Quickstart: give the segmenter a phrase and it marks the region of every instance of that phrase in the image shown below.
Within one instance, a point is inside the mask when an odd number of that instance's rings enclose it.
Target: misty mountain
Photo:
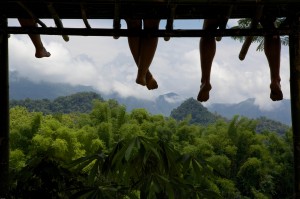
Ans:
[[[178,121],[186,120],[187,121],[191,124],[198,124],[208,126],[206,125],[213,124],[218,120],[230,121],[234,116],[230,118],[226,119],[219,115],[220,114],[210,112],[210,111],[199,102],[193,98],[189,98],[189,99],[183,102],[178,108],[174,109],[171,113],[171,117],[172,117]],[[289,126],[280,122],[269,119],[265,117],[257,117],[259,118],[255,118],[256,123],[256,127],[255,131],[258,133],[265,132],[263,131],[276,132],[282,135],[290,128]]]
[[[75,86],[68,84],[59,83],[39,82],[34,82],[26,78],[22,77],[21,78],[17,72],[10,72],[9,75],[9,82],[10,86],[9,89],[10,95],[10,99],[18,100],[27,99],[25,98],[36,99],[54,99],[58,97],[65,96],[77,93],[78,92],[97,92],[96,90],[89,86],[85,86],[79,85]]]
[[[261,110],[259,106],[255,104],[255,100],[254,98],[250,98],[246,100],[239,103],[232,104],[228,104],[216,103],[211,105],[207,107],[209,111],[217,113],[229,119],[233,117],[235,115],[239,115],[254,119],[260,118],[261,117],[265,117],[282,123],[287,125],[291,125],[291,113],[290,100],[285,99],[280,102],[279,106],[271,110]]]
[[[138,108],[144,108],[150,112],[152,114],[161,114],[165,116],[169,116],[172,110],[180,105],[180,104],[185,100],[178,95],[179,94],[173,93],[171,93],[173,92],[158,96],[154,101],[152,100],[146,100],[140,99],[133,97],[125,97],[127,98],[122,97],[116,93],[108,95],[102,94],[101,94],[105,100],[110,99],[114,99],[120,103],[126,105],[127,110],[130,111],[133,109]]]
[[[128,111],[137,108],[144,108],[148,110],[151,114],[161,114],[165,116],[169,116],[172,110],[177,107],[181,104],[183,100],[180,96],[175,93],[168,93],[164,95],[160,95],[157,99],[153,100],[146,100],[140,99],[133,97],[127,97],[125,98],[117,94],[118,93],[108,94],[102,93],[89,86],[73,86],[69,84],[58,83],[40,82],[34,82],[26,78],[22,77],[21,78],[17,72],[10,72],[9,76],[10,90],[10,100],[24,100],[28,98],[35,100],[39,100],[44,99],[53,100],[59,97],[68,96],[80,92],[93,92],[99,94],[106,100],[111,99],[115,99],[120,104],[124,104]]]
[[[89,86],[74,86],[67,84],[43,82],[34,82],[28,79],[19,76],[17,72],[10,72],[10,99],[20,100],[28,98],[33,99],[54,99],[58,97],[71,95],[80,92],[94,92],[101,95],[105,100],[109,99],[113,99],[126,106],[128,111],[130,111],[135,108],[145,108],[152,114],[161,114],[165,116],[169,116],[172,110],[178,107],[185,99],[173,92],[158,96],[155,100],[144,100],[133,97],[129,97],[125,98],[115,93],[108,95],[100,92]],[[254,119],[264,117],[289,125],[291,125],[291,115],[290,100],[282,100],[277,108],[269,111],[261,110],[258,105],[255,104],[255,98],[251,98],[239,103],[232,104],[216,103],[205,108],[209,111],[230,119],[235,115],[239,115]]]

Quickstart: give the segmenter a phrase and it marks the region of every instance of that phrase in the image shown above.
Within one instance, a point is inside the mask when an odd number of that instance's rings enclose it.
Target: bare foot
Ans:
[[[138,70],[137,78],[136,79],[136,83],[142,85],[142,86],[146,86],[148,89],[149,90],[157,89],[158,87],[158,85],[156,81],[153,77],[151,73],[148,71],[147,70],[146,76],[142,75]]]
[[[270,85],[271,92],[270,94],[270,98],[274,101],[278,101],[283,99],[283,94],[281,90],[281,86],[279,82],[272,82]]]
[[[44,48],[40,50],[36,50],[35,57],[38,58],[49,57],[52,55]]]
[[[149,91],[150,90],[157,89],[158,87],[158,85],[156,81],[153,77],[151,73],[148,71],[146,77],[146,85]]]
[[[212,88],[212,87],[210,83],[202,83],[200,87],[200,89],[197,99],[198,101],[203,102],[207,101],[209,98],[209,92]]]
[[[139,70],[138,72],[136,80],[136,83],[142,85],[142,86],[146,86],[146,79],[145,75],[142,75]]]

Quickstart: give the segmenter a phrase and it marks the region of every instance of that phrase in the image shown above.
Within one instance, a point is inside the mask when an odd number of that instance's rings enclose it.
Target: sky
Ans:
[[[199,51],[199,38],[172,38],[167,42],[160,38],[155,56],[151,65],[150,69],[158,83],[158,89],[149,91],[147,88],[135,83],[137,69],[130,51],[126,36],[115,40],[111,37],[89,36],[71,36],[69,41],[65,42],[61,36],[42,35],[42,40],[46,49],[51,53],[51,57],[39,59],[34,57],[35,52],[34,47],[27,35],[11,35],[9,39],[9,65],[11,71],[17,71],[19,75],[36,82],[45,81],[59,83],[68,83],[74,85],[83,85],[90,86],[102,92],[109,93],[116,92],[124,97],[133,96],[139,98],[153,100],[160,95],[172,92],[176,93],[183,98],[188,98],[192,97],[196,99],[199,91],[201,74]],[[224,37],[217,45],[217,50],[212,67],[211,78],[212,89],[210,93],[210,99],[202,105],[207,106],[213,103],[237,103],[250,98],[256,98],[255,102],[262,110],[268,110],[278,107],[281,102],[274,102],[269,98],[270,92],[269,86],[270,82],[270,76],[269,67],[264,52],[256,51],[257,43],[252,44],[244,61],[239,61],[238,56],[242,43],[235,41],[229,37]],[[290,99],[289,72],[289,54],[287,46],[282,46],[281,53],[281,83],[284,99]],[[174,29],[196,29],[202,27],[202,20],[175,20]],[[89,22],[92,28],[112,28],[112,20],[90,20]],[[84,23],[79,20],[63,20],[64,27],[84,27]],[[16,19],[8,19],[9,26],[20,26]],[[49,27],[55,27],[52,20],[41,20]],[[228,22],[229,27],[236,25],[236,19]],[[161,30],[165,27],[166,22],[161,20]],[[126,29],[126,24],[122,20],[122,28]]]

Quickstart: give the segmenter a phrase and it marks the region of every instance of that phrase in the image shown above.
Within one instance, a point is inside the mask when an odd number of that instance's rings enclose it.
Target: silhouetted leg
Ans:
[[[265,42],[264,44],[265,54],[269,63],[271,80],[270,89],[271,89],[270,98],[274,101],[282,100],[283,98],[283,94],[281,90],[280,80],[281,82],[280,73],[280,53],[281,49],[280,38],[279,36],[265,36]]]
[[[216,52],[216,44],[215,37],[211,36],[212,37],[208,36],[206,37],[202,37],[200,40],[200,60],[202,73],[200,90],[198,95],[197,100],[201,102],[207,101],[209,98],[209,92],[212,88],[212,87],[210,83],[210,79],[212,63]],[[218,22],[217,20],[213,20],[207,19],[208,20],[204,20],[203,29],[216,29],[218,26]]]
[[[280,37],[276,35],[274,36],[270,35],[266,35],[264,39],[264,48],[265,54],[269,64],[271,81],[270,88],[271,89],[270,98],[274,101],[282,100],[283,99],[283,95],[281,89],[280,80],[281,82],[280,73],[280,54],[281,48]],[[274,19],[270,18],[267,18],[262,21],[262,25],[266,28],[275,28],[274,23],[275,17]]]
[[[128,41],[130,49],[136,64],[139,69],[139,64],[141,57],[142,45],[142,38],[140,37],[128,37]],[[147,69],[148,70],[146,74],[146,82],[141,82],[145,84],[138,83],[140,84],[143,85],[146,85],[149,90],[157,88],[158,86],[150,71]],[[128,19],[126,20],[128,29],[133,30],[138,30],[142,29],[142,21],[140,20],[132,20]]]
[[[155,80],[150,73],[147,76],[147,73],[154,57],[158,42],[158,38],[150,36],[140,37],[140,54],[138,62],[138,72],[136,82],[139,84],[143,85],[147,85],[148,90],[149,89],[154,89],[158,87],[158,86]],[[144,20],[144,29],[147,30],[158,30],[160,20]]]
[[[129,49],[130,48],[132,55],[136,64],[137,66],[138,64],[140,48],[140,37],[130,36],[128,38]],[[140,20],[134,20],[126,19],[127,26],[128,30],[138,30],[142,29],[142,21]]]
[[[32,42],[35,47],[36,51],[35,53],[35,57],[40,58],[46,57],[50,57],[51,54],[45,49],[42,42],[39,34],[29,34],[29,36]],[[37,27],[37,24],[33,21],[35,20],[29,19],[18,19],[22,27]]]

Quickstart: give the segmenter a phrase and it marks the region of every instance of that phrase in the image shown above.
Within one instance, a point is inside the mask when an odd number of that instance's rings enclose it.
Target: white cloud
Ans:
[[[137,68],[131,55],[126,38],[114,39],[110,37],[95,37],[71,36],[69,42],[65,42],[60,36],[42,36],[45,47],[52,53],[51,58],[36,59],[34,56],[35,50],[27,35],[11,35],[9,41],[11,70],[17,70],[21,75],[36,81],[67,82],[73,84],[91,85],[104,92],[117,92],[124,96],[133,96],[143,98],[152,99],[156,96],[169,92],[177,93],[185,98],[192,97],[196,98],[199,91],[201,74],[199,52],[199,38],[172,38],[167,42],[160,38],[156,54],[150,69],[158,82],[159,86],[157,90],[151,91],[135,83]],[[217,42],[217,52],[213,64],[211,78],[213,88],[210,94],[210,100],[204,105],[216,102],[235,103],[250,98],[256,98],[256,102],[262,109],[267,109],[277,107],[269,98],[269,90],[270,78],[268,65],[264,53],[255,51],[256,44],[252,44],[245,60],[240,62],[238,55],[242,44],[229,38],[223,38],[221,42]],[[282,87],[285,98],[289,98],[289,61],[287,47],[282,47],[281,65]],[[91,21],[92,27],[111,27],[112,21],[96,21]],[[66,21],[67,27],[82,26],[82,22]],[[191,28],[196,27],[201,27],[201,23],[197,21]],[[175,27],[180,28],[185,24],[179,21]],[[52,22],[47,21],[50,27]],[[122,27],[126,27],[122,21]],[[12,20],[12,24],[17,23]]]

